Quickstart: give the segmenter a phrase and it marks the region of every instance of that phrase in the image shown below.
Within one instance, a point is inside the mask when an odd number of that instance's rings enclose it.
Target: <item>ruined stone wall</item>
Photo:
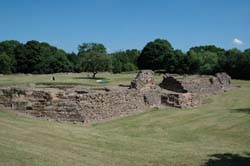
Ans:
[[[18,87],[12,87],[0,88],[0,104],[18,111],[25,112],[34,116],[39,117],[52,118],[58,120],[84,122],[84,123],[101,121],[134,114],[142,112],[150,108],[174,107],[179,108],[189,108],[199,106],[201,102],[203,94],[210,94],[220,90],[225,89],[230,87],[230,77],[224,73],[217,74],[216,77],[212,76],[196,76],[186,77],[175,75],[166,75],[159,87],[155,82],[153,78],[153,72],[148,70],[140,71],[134,80],[132,81],[129,89],[125,88],[94,88],[90,89],[81,87]]]
[[[0,89],[0,104],[1,104],[7,107],[11,107],[12,109],[22,111],[28,113],[37,117],[46,117],[61,120],[73,121],[88,122],[103,121],[101,120],[111,119],[114,117],[124,116],[141,112],[150,107],[144,101],[144,95],[134,90],[118,90],[106,92],[107,91],[97,92],[99,91],[77,90],[60,90],[56,89],[50,90],[36,90],[26,89],[10,88]]]
[[[166,75],[160,85],[163,88],[172,91],[181,93],[185,93],[190,92],[188,93],[208,94],[215,93],[223,89],[230,88],[230,77],[225,73],[217,73],[216,76],[204,76],[206,75],[198,76],[199,75],[193,76],[184,76],[176,75],[174,76],[170,75]]]
[[[164,105],[177,108],[190,108],[199,106],[201,102],[201,99],[199,95],[198,94],[188,93],[171,93],[167,92],[169,93],[163,93],[161,96],[161,103]]]
[[[139,71],[137,75],[133,81],[132,80],[130,88],[140,90],[150,90],[155,88],[156,86],[156,84],[154,80],[154,72],[151,70],[142,70],[140,71]]]

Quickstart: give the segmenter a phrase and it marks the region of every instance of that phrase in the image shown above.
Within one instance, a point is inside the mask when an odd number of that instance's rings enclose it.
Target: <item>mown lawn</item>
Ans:
[[[12,85],[19,84],[23,84],[32,83],[39,84],[60,85],[72,85],[93,86],[110,86],[122,84],[126,84],[129,85],[132,79],[135,77],[136,73],[120,74],[103,73],[99,73],[96,75],[96,79],[92,79],[91,77],[91,73],[59,73],[57,74],[31,74],[20,74],[6,75],[0,76],[0,86]],[[103,80],[103,82],[99,83],[98,84],[97,80]],[[51,80],[53,75],[55,77],[55,81]]]
[[[250,81],[234,81],[235,84],[241,85],[241,87],[209,98],[205,100],[205,104],[198,108],[182,110],[176,109],[153,110],[145,113],[100,124],[89,126],[85,126],[63,122],[58,122],[42,120],[38,120],[28,117],[17,115],[13,112],[5,111],[0,111],[0,165],[6,166],[11,165],[32,165],[58,165],[63,166],[80,165],[95,166],[106,165],[132,166],[139,165],[143,166],[152,165],[174,165],[178,166],[183,165],[230,165],[250,165]]]
[[[117,86],[121,84],[124,85],[130,85],[131,82],[135,77],[137,73],[136,72],[132,73],[113,74],[111,73],[105,72],[103,73],[99,73],[97,74],[95,79],[92,79],[92,74],[90,73],[68,73],[46,74],[18,74],[4,75],[0,75],[0,86],[16,85],[21,84],[27,84],[29,83],[51,85],[69,85],[90,86]],[[158,82],[162,81],[162,76],[157,74],[155,76],[155,80]],[[51,80],[53,75],[55,77],[55,81]],[[98,80],[102,80],[102,82],[98,82]]]

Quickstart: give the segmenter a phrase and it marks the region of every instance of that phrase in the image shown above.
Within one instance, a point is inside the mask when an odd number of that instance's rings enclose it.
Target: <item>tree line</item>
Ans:
[[[18,41],[14,40],[7,40],[0,42],[0,73],[4,74],[19,73],[26,73],[43,74],[65,72],[92,72],[94,78],[97,72],[107,71],[117,73],[129,71],[133,71],[138,69],[136,64],[138,56],[140,55],[140,51],[135,49],[115,52],[109,55],[104,45],[100,43],[84,43],[78,46],[78,53],[66,53],[63,49],[59,49],[46,43],[33,40],[28,42],[24,44]]]
[[[146,44],[146,46],[141,50],[134,49],[122,51],[118,51],[113,53],[107,53],[107,50],[103,44],[99,43],[83,43],[78,46],[78,53],[68,53],[63,50],[44,42],[34,41],[36,40],[29,41],[24,44],[14,40],[8,40],[0,42],[0,73],[4,74],[19,73],[30,73],[43,74],[63,72],[92,72],[94,78],[97,73],[107,71],[115,73],[134,71],[141,69],[151,69],[155,71],[182,74],[214,74],[217,72],[227,72],[232,78],[241,79],[250,79],[250,49],[242,51],[235,48],[227,50],[211,45],[192,47],[185,53],[178,49],[174,49],[168,41],[163,39],[157,39]]]
[[[214,74],[218,72],[225,72],[229,74],[232,78],[239,79],[243,79],[250,80],[250,48],[243,51],[235,48],[227,50],[217,47],[213,45],[199,46],[193,47],[188,50],[187,53],[183,53],[182,51],[177,49],[175,50],[167,40],[157,39],[156,40],[148,43],[143,49],[138,59],[138,68],[143,69],[150,68],[154,70],[160,70],[164,69],[167,73],[188,74],[202,74],[206,75],[210,74]]]

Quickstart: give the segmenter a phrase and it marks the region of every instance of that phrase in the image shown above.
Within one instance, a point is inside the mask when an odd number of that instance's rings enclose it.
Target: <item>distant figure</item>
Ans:
[[[55,77],[53,76],[52,75],[52,80],[55,81]]]

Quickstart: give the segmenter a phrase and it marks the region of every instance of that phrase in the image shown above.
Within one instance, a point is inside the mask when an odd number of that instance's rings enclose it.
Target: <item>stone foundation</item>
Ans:
[[[135,79],[131,83],[130,88],[119,87],[107,88],[92,88],[92,89],[80,87],[34,87],[10,87],[0,88],[0,104],[18,111],[27,113],[34,116],[66,121],[74,121],[87,123],[92,122],[97,122],[112,119],[116,117],[121,117],[139,113],[151,108],[162,108],[166,107],[189,108],[199,106],[201,102],[203,94],[210,94],[226,88],[230,88],[230,77],[224,73],[217,74],[216,77],[212,76],[195,76],[185,77],[177,75],[166,75],[159,87],[154,80],[152,71],[147,70],[145,71],[140,71]]]
[[[23,89],[13,88],[6,88],[0,90],[2,95],[0,97],[0,104],[13,109],[28,113],[37,117],[45,117],[52,118],[58,120],[76,121],[83,122],[93,122],[100,121],[108,119],[112,119],[114,117],[119,117],[137,113],[142,112],[151,106],[145,103],[143,94],[139,93],[135,90],[114,90],[109,92],[100,90],[100,91],[84,89],[73,89],[62,90],[54,88],[49,89],[45,88],[42,90]]]

